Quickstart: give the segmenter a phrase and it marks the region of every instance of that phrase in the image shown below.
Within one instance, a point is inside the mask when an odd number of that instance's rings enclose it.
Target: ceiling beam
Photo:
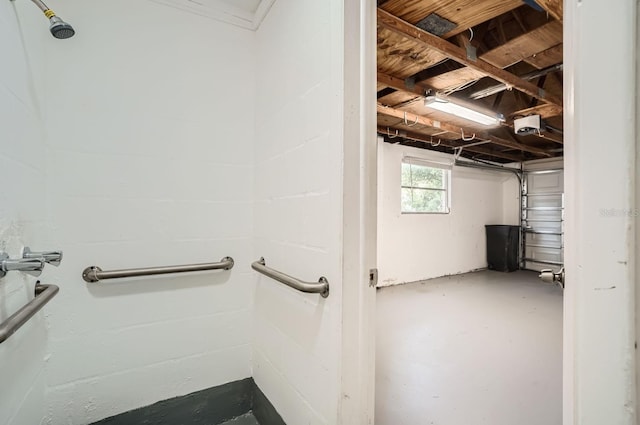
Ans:
[[[562,24],[554,20],[512,39],[502,42],[501,45],[481,55],[481,59],[498,68],[503,69],[537,54],[545,51],[561,43],[562,43]]]
[[[509,120],[505,125],[513,129],[513,119],[530,115],[540,115],[542,119],[562,115],[562,108],[558,108],[557,106],[548,104],[543,104],[530,108],[524,109],[510,113]],[[563,144],[563,137],[559,135],[544,130],[539,133],[535,133],[532,135],[556,143]]]
[[[426,92],[431,88],[419,83],[412,85],[407,84],[407,80],[401,79],[378,71],[377,76],[377,82],[391,88],[402,91],[412,93],[423,96],[425,96]]]
[[[562,115],[563,109],[555,105],[546,104],[542,104],[533,107],[519,110],[509,114],[512,119],[514,118],[526,116],[531,115],[539,115],[543,118],[548,118],[550,117]]]
[[[455,134],[462,134],[462,132],[469,134],[474,134],[476,139],[489,141],[494,144],[516,150],[526,151],[541,156],[548,157],[552,157],[552,154],[543,149],[526,145],[501,138],[489,133],[486,131],[474,131],[473,129],[456,126],[448,123],[435,120],[428,117],[417,115],[410,112],[397,109],[377,104],[377,113],[383,115],[400,119],[430,127],[443,130]]]
[[[510,120],[505,125],[513,129],[513,119],[514,117],[538,114],[543,118],[562,115],[562,108],[551,104],[542,104],[531,108],[523,109],[509,114]],[[403,91],[423,96],[427,88],[423,85],[421,89],[417,84],[411,89],[407,88],[404,80],[382,73],[378,72],[378,83],[389,87],[396,90]],[[562,144],[563,138],[547,132],[540,132],[532,135],[542,139]],[[504,93],[503,91],[498,93],[499,96]],[[410,100],[410,102],[414,102],[417,98]],[[394,105],[397,109],[399,105]],[[498,109],[495,105],[493,109]]]
[[[391,14],[379,8],[377,12],[378,25],[403,36],[425,47],[436,51],[464,65],[481,72],[488,76],[513,88],[523,92],[544,102],[551,103],[562,107],[562,99],[559,97],[546,92],[533,84],[518,77],[509,72],[488,63],[481,59],[474,60],[468,57],[465,49],[459,47],[439,37],[422,30],[407,22],[402,20]]]
[[[421,142],[433,146],[432,144],[431,136],[416,132],[406,131],[402,129],[394,127],[378,127],[378,133],[386,135],[388,130],[398,130],[398,136],[403,138]],[[495,158],[506,159],[515,162],[520,162],[525,159],[521,156],[484,148],[477,146],[472,146],[464,149],[464,150],[485,155],[491,156]],[[439,139],[439,145],[448,147],[452,149],[463,147],[465,146],[463,144],[453,141]]]
[[[562,22],[563,18],[563,0],[536,0],[536,3],[540,6],[550,15],[558,21]]]
[[[542,75],[553,74],[561,72],[563,68],[563,64],[557,64],[541,70],[537,70],[520,76],[520,78],[528,81],[537,78],[541,77]],[[510,87],[504,84],[499,84],[494,86],[493,86],[474,92],[469,95],[470,98],[476,100],[490,96],[502,91],[506,90]]]
[[[560,144],[563,144],[563,137],[548,131],[541,131],[541,133],[539,134],[535,134],[535,136]]]

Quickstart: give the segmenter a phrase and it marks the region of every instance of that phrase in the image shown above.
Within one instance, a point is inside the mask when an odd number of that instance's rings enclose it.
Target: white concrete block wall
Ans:
[[[486,267],[486,224],[517,224],[517,222],[505,223],[505,219],[512,221],[514,217],[504,217],[503,202],[503,186],[516,178],[507,174],[457,167],[452,170],[451,195],[451,214],[401,214],[401,162],[404,155],[440,161],[453,161],[453,156],[421,149],[379,142],[381,146],[379,152],[378,249],[379,287],[462,273]]]
[[[328,277],[332,292],[327,300],[317,295],[299,293],[264,276],[256,276],[257,285],[254,320],[253,371],[255,380],[288,424],[336,424],[340,394],[341,300],[342,154],[341,106],[342,6],[340,1],[278,0],[257,32],[256,162],[255,177],[255,259],[264,256],[268,266],[305,280],[316,281],[322,275]]]
[[[44,134],[38,106],[34,93],[34,81],[30,72],[29,59],[24,48],[21,36],[23,20],[19,19],[17,10],[20,6],[10,2],[0,2],[0,52],[2,59],[0,70],[0,182],[0,250],[8,253],[14,258],[18,257],[23,246],[28,245],[35,247],[41,243],[46,213],[43,208],[45,179]],[[0,346],[0,374],[2,381],[0,388],[0,423],[8,425],[39,424],[44,414],[45,375],[44,370],[48,334],[47,317],[54,300]],[[4,320],[32,299],[36,278],[12,271],[0,280],[0,321]]]
[[[50,46],[47,56],[43,114],[46,125],[46,198],[47,248],[63,248],[66,256],[60,268],[49,271],[62,290],[51,306],[47,371],[46,424],[84,424],[154,402],[251,376],[251,323],[255,277],[250,268],[253,239],[253,168],[255,73],[254,32],[152,2],[104,1],[66,1],[61,15],[76,27],[77,36]],[[81,279],[82,269],[93,264],[109,269],[217,261],[228,255],[237,260],[233,271],[122,280],[88,285]]]

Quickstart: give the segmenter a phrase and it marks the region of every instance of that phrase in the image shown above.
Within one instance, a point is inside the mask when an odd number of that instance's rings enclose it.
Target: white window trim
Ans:
[[[427,159],[409,156],[404,156],[401,161],[401,168],[403,163],[445,170],[444,177],[445,181],[444,183],[445,189],[426,188],[403,186],[401,180],[400,184],[401,194],[403,188],[411,188],[431,190],[441,190],[445,192],[445,201],[446,199],[445,211],[402,211],[402,200],[400,203],[400,211],[402,215],[427,214],[434,214],[445,215],[451,213],[451,185],[453,164],[449,162],[440,162]]]

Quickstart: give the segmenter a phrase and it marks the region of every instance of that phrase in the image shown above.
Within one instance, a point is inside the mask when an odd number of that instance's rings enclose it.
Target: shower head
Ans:
[[[49,9],[47,5],[43,1],[39,0],[32,0],[32,2],[38,6],[43,12],[50,22],[50,31],[52,35],[56,38],[60,39],[64,39],[72,37],[75,33],[75,31],[71,25],[67,23],[57,16],[53,10]]]
[[[64,39],[72,37],[75,33],[75,31],[71,25],[67,23],[57,16],[53,15],[50,19],[50,31],[52,35],[56,38],[60,39]]]

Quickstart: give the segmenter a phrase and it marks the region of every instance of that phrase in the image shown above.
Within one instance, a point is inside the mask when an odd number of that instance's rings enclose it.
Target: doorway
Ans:
[[[635,412],[627,407],[636,405],[634,372],[637,357],[633,348],[635,307],[633,291],[635,272],[629,262],[636,256],[634,247],[636,202],[634,198],[637,154],[635,130],[636,69],[634,65],[637,9],[633,1],[625,1],[613,5],[566,1],[564,13],[564,103],[566,212],[567,221],[565,258],[567,279],[564,295],[563,382],[563,424],[575,423],[580,417],[581,423],[597,424],[603,421],[630,424],[635,422]],[[612,97],[620,101],[608,107],[597,101],[596,93],[591,88],[604,76],[613,83]],[[598,51],[607,51],[610,60],[620,61],[614,70],[599,62]],[[597,179],[592,167],[595,161],[608,174],[607,179]],[[604,34],[596,30],[608,22],[617,30]],[[615,140],[605,158],[602,144],[604,140]],[[621,183],[614,188],[606,183],[616,179]],[[614,391],[601,392],[604,382]],[[401,136],[390,127],[388,136]],[[611,288],[602,297],[603,288]],[[606,132],[615,127],[614,135]],[[609,215],[612,208],[619,213]],[[418,118],[416,125],[425,123]],[[416,116],[407,114],[408,120]]]
[[[562,18],[535,4],[486,0],[472,5],[460,2],[383,2],[378,9],[378,104],[379,158],[378,263],[380,270],[377,317],[376,423],[380,425],[416,422],[509,424],[529,417],[532,423],[560,424],[562,420],[562,288],[543,285],[532,270],[562,266],[562,157],[563,153],[562,92],[563,43]],[[506,259],[489,259],[487,246],[494,245],[485,226],[511,228],[509,242],[491,249]]]

